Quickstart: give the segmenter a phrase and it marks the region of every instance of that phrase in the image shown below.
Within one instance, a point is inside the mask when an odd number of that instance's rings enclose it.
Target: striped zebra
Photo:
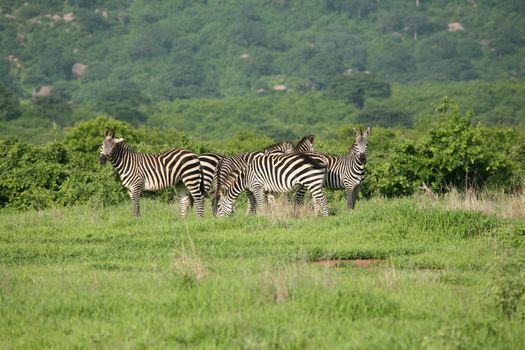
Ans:
[[[225,157],[219,162],[214,180],[217,189],[221,187],[223,182],[231,173],[244,167],[251,163],[254,158],[263,154],[288,154],[300,152],[310,152],[314,150],[313,144],[315,137],[314,135],[309,135],[304,137],[295,145],[288,141],[283,141],[266,147],[261,151],[246,152],[233,156]],[[247,194],[249,202],[249,206],[246,212],[251,213],[255,212],[255,199],[252,193],[248,190]],[[213,212],[216,213],[217,204],[220,196],[219,191],[215,191],[215,195],[212,204]]]
[[[242,191],[252,191],[258,210],[264,205],[264,191],[283,193],[291,192],[298,187],[304,187],[312,193],[316,209],[320,207],[323,217],[328,215],[327,201],[322,191],[326,167],[321,157],[314,154],[299,153],[286,155],[280,154],[260,155],[255,157],[249,165],[231,173],[218,191],[221,195],[217,205],[217,217],[232,214],[234,201]]]
[[[134,217],[140,217],[140,208],[139,203],[141,190],[157,190],[175,186],[179,193],[190,193],[195,202],[197,215],[202,217],[204,213],[202,189],[202,174],[199,160],[195,154],[183,149],[176,149],[157,154],[147,154],[134,151],[123,139],[114,137],[114,131],[106,128],[105,137],[101,149],[99,163],[104,164],[108,159],[117,172],[124,187],[126,187],[131,198]],[[181,211],[183,217],[186,213]]]
[[[224,157],[219,163],[214,177],[214,181],[216,188],[212,203],[212,209],[215,214],[217,213],[217,205],[220,198],[219,192],[229,175],[240,169],[247,167],[253,160],[255,158],[264,154],[263,152],[255,151],[251,152],[246,152],[233,156]],[[251,213],[255,211],[255,198],[252,193],[248,191],[247,193],[249,204],[247,212]]]
[[[296,152],[295,151],[295,147],[291,142],[287,141],[281,141],[283,142],[276,143],[266,147],[261,151],[265,154],[276,153],[288,154]]]
[[[360,185],[364,178],[365,172],[365,165],[367,161],[368,151],[368,137],[372,131],[369,127],[363,132],[354,128],[353,133],[355,140],[347,155],[340,157],[323,154],[320,154],[324,159],[327,166],[326,175],[324,186],[329,189],[336,190],[345,189],[346,193],[347,206],[350,210],[354,209],[357,195]],[[300,188],[296,194],[296,203],[301,205],[306,188]]]
[[[216,190],[216,179],[215,175],[219,164],[224,157],[219,154],[211,152],[203,153],[198,156],[202,172],[202,178],[203,196],[207,196],[212,191]],[[187,194],[181,198],[181,213],[185,214],[188,210],[190,206],[194,205],[193,197]]]
[[[308,135],[299,140],[298,142],[294,147],[293,152],[289,152],[292,153],[315,153],[314,143],[315,139],[315,135],[311,134],[313,135]]]

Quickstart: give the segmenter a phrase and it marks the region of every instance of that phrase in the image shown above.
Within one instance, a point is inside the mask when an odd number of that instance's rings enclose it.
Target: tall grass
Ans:
[[[506,217],[520,219],[525,219],[525,194],[523,191],[512,194],[507,194],[487,191],[481,192],[471,189],[462,192],[452,189],[443,198],[444,205],[447,209],[456,210],[466,210],[477,211],[490,214],[497,214]]]
[[[143,200],[141,220],[132,219],[128,203],[102,209],[81,207],[22,212],[0,212],[0,348],[12,349],[51,348],[324,348],[521,348],[525,342],[524,282],[519,277],[525,266],[522,258],[525,245],[524,220],[475,211],[451,209],[445,200],[423,205],[419,198],[390,200],[377,199],[358,201],[355,212],[347,212],[343,202],[331,203],[334,214],[325,218],[315,216],[306,205],[304,215],[284,215],[282,210],[247,217],[241,207],[232,218],[213,218],[208,210],[204,219],[198,219],[193,212],[184,220],[179,218],[177,208],[148,199]],[[313,263],[322,259],[382,259],[380,264],[362,267],[350,263],[321,266]]]

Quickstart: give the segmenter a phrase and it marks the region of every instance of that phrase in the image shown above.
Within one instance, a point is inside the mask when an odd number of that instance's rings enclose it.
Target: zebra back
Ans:
[[[300,153],[286,155],[276,154],[264,155],[254,158],[250,164],[231,173],[224,179],[223,184],[220,190],[220,198],[218,199],[216,212],[220,215],[227,213],[231,213],[233,203],[240,193],[246,190],[252,191],[257,199],[258,206],[262,205],[263,199],[263,191],[283,193],[292,191],[298,186],[304,186],[312,191],[312,195],[318,200],[323,211],[323,215],[327,215],[326,200],[322,191],[322,187],[325,175],[325,170],[326,166],[324,162],[323,157],[315,154]]]
[[[106,129],[105,136],[101,149],[99,162],[103,164],[108,158],[116,170],[124,187],[128,189],[132,201],[133,211],[136,217],[140,216],[139,200],[142,189],[149,190],[158,190],[176,185],[179,186],[179,182],[184,183],[184,191],[189,192],[195,201],[197,215],[202,217],[204,213],[203,202],[202,172],[199,159],[192,152],[182,149],[176,149],[156,154],[151,154],[136,152],[122,139],[115,139],[113,131]],[[185,211],[181,211],[181,215],[185,216]]]
[[[261,151],[265,154],[276,153],[288,154],[296,152],[295,151],[294,146],[291,142],[287,141],[281,141],[283,142],[276,143],[266,147]]]

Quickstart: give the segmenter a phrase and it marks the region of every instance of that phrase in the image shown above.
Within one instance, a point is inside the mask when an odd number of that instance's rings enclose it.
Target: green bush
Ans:
[[[369,165],[369,176],[366,187],[385,196],[407,195],[412,193],[423,183],[428,184],[434,191],[443,192],[451,188],[465,189],[470,188],[481,189],[486,187],[510,190],[520,183],[514,172],[514,162],[519,156],[512,141],[514,133],[511,129],[498,128],[489,128],[472,124],[473,113],[461,114],[458,107],[445,98],[437,110],[440,115],[424,136],[416,141],[405,141],[396,143],[391,153],[377,162],[371,161]]]
[[[0,140],[0,173],[2,173],[2,179],[0,183],[0,207],[10,207],[20,209],[31,208],[40,209],[48,207],[59,200],[59,194],[60,188],[68,176],[67,161],[68,163],[67,153],[63,145],[59,143],[52,143],[42,146],[31,145],[13,138],[5,140]]]

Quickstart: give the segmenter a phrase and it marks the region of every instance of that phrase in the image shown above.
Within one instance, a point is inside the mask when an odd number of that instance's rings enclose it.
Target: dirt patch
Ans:
[[[312,261],[312,265],[331,267],[353,266],[364,268],[371,268],[376,267],[382,264],[386,260],[382,259],[327,259],[323,260]]]

